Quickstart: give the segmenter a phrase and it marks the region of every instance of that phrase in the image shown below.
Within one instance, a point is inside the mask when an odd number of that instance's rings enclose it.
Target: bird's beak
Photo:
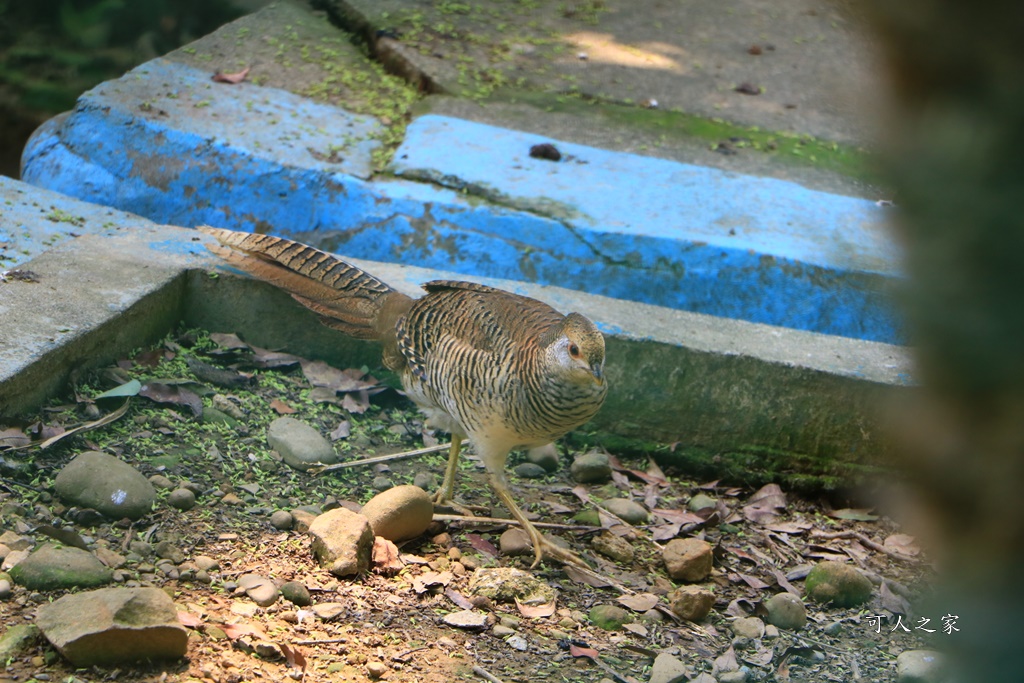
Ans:
[[[592,373],[596,383],[601,386],[604,382],[603,364],[595,364],[591,366]]]

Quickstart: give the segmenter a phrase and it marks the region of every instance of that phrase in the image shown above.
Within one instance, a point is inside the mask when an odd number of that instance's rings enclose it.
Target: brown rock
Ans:
[[[713,592],[700,586],[683,586],[672,593],[669,597],[671,609],[680,618],[695,622],[703,620],[710,612],[715,600]]]
[[[374,534],[395,542],[406,540],[417,537],[427,530],[433,518],[433,503],[429,495],[418,486],[404,485],[391,488],[375,496],[364,505],[361,512],[369,521]]]
[[[65,596],[37,609],[36,624],[54,647],[76,667],[119,664],[125,662],[179,658],[185,655],[188,637],[186,630],[179,622],[173,601],[164,591],[153,587],[125,588],[118,587],[97,590]]]
[[[369,569],[374,538],[374,534],[366,517],[343,508],[336,508],[317,517],[309,527],[309,533],[312,539],[311,548],[319,564],[336,576],[342,577],[365,573]]]
[[[705,541],[693,538],[672,539],[663,549],[663,558],[668,574],[673,580],[691,582],[702,581],[710,575],[713,563],[713,546]]]

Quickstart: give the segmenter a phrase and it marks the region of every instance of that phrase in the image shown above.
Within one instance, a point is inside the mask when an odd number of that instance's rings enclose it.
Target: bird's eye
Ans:
[[[575,343],[571,343],[569,347],[569,354],[574,358],[580,358],[580,349]]]

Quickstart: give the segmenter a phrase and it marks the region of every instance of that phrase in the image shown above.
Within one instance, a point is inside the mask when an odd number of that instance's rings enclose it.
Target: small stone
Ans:
[[[294,468],[303,471],[321,464],[332,464],[337,462],[338,458],[331,443],[312,427],[296,419],[285,416],[272,421],[267,431],[267,440],[270,447],[278,452],[285,463]]]
[[[290,512],[293,518],[293,524],[294,530],[300,533],[306,533],[317,516],[317,514],[301,509],[295,509]]]
[[[743,617],[732,622],[732,630],[738,636],[751,639],[759,639],[764,635],[765,625],[761,619],[756,617]]]
[[[338,508],[318,516],[309,527],[309,533],[312,538],[311,549],[321,567],[327,568],[334,576],[343,577],[366,573],[369,569],[372,549],[374,542],[374,533],[366,517],[343,508]]]
[[[418,487],[428,492],[434,491],[438,487],[436,475],[430,472],[420,471],[415,474],[413,481],[413,485]]]
[[[683,662],[674,656],[668,653],[663,652],[658,654],[653,663],[650,674],[649,683],[682,683],[689,680],[687,669]]]
[[[764,606],[768,613],[766,618],[767,622],[781,629],[790,630],[800,630],[806,623],[806,608],[801,600],[788,592],[784,592],[775,595],[765,601]]]
[[[270,515],[270,523],[275,529],[284,530],[290,530],[295,522],[293,515],[287,511],[283,510],[278,510]]]
[[[526,453],[526,461],[540,466],[547,472],[554,472],[558,470],[560,460],[558,450],[554,443],[550,443],[543,446],[528,449]]]
[[[190,490],[185,488],[179,488],[171,492],[166,499],[167,504],[171,507],[183,511],[187,511],[191,509],[195,506],[196,502],[195,494]]]
[[[461,610],[461,611],[450,613],[443,618],[443,623],[449,626],[466,630],[481,631],[487,627],[487,614],[473,610]]]
[[[290,602],[300,607],[308,606],[312,604],[312,600],[311,595],[308,589],[303,583],[296,581],[290,581],[283,584],[280,588],[281,595]]]
[[[628,564],[632,562],[635,555],[635,551],[632,545],[626,540],[607,531],[606,530],[591,540],[592,547],[599,553],[620,564]]]
[[[54,481],[54,488],[65,503],[95,510],[112,519],[130,518],[136,520],[151,512],[156,496],[155,488],[142,474],[129,464],[111,455],[96,451],[87,451],[79,454],[60,470]]]
[[[385,675],[388,671],[388,667],[383,663],[374,661],[367,663],[366,668],[368,676],[373,679],[378,679]]]
[[[596,626],[605,630],[613,631],[622,629],[623,624],[632,622],[632,614],[625,609],[616,605],[597,605],[591,609],[588,616],[590,621]]]
[[[174,488],[174,483],[167,477],[161,474],[155,474],[148,478],[150,483],[157,489],[170,489]]]
[[[516,633],[515,629],[499,624],[494,626],[491,630],[491,632],[494,636],[503,638],[512,635]]]
[[[426,530],[433,518],[433,502],[429,495],[421,488],[409,485],[404,485],[389,489],[373,497],[362,509],[361,514],[369,520],[374,534],[395,542],[399,542],[417,537]]]
[[[692,497],[687,504],[687,507],[690,511],[695,512],[709,508],[713,508],[717,506],[717,502],[715,499],[704,493],[698,493]]]
[[[608,454],[592,451],[579,456],[574,461],[571,466],[571,475],[573,480],[580,483],[597,483],[607,481],[611,476],[612,470]]]
[[[671,609],[676,615],[683,619],[696,622],[700,621],[707,617],[714,603],[714,595],[712,591],[699,586],[684,586],[671,593],[668,597]]]
[[[725,672],[721,673],[718,677],[718,683],[744,683],[748,680],[749,674],[745,666],[737,670]]]
[[[666,617],[659,609],[652,608],[639,615],[638,620],[645,624],[651,625],[660,623],[664,621]]]
[[[160,541],[154,545],[154,551],[158,558],[169,560],[176,564],[182,563],[185,559],[184,553],[170,540],[164,540]]]
[[[9,575],[14,582],[31,590],[40,590],[44,591],[76,587],[85,588],[103,585],[111,582],[113,578],[112,570],[104,565],[92,554],[79,548],[46,544],[33,552],[26,558],[10,569]]]
[[[827,635],[834,637],[839,636],[842,632],[842,621],[833,621],[825,626],[822,630]]]
[[[0,601],[5,601],[11,597],[12,591],[12,585],[10,581],[6,579],[0,579]]]
[[[636,502],[625,498],[611,498],[603,502],[603,505],[607,510],[621,519],[625,522],[632,525],[645,524],[649,518],[649,513],[643,506]]]
[[[470,579],[469,590],[472,595],[487,598],[496,602],[512,602],[517,599],[524,604],[545,604],[554,601],[558,595],[555,588],[526,571],[508,567],[498,567],[494,568],[477,568]],[[470,558],[464,557],[464,561]]]
[[[511,527],[501,534],[499,541],[499,549],[502,555],[513,556],[518,556],[533,555],[534,553],[530,539],[527,533],[522,529],[518,527]]]
[[[542,478],[547,475],[547,471],[539,465],[527,462],[525,463],[521,463],[513,468],[513,471],[516,476],[526,479],[537,479]]]
[[[946,679],[946,674],[943,656],[938,652],[930,650],[907,650],[898,655],[896,662],[898,683],[939,683]]]
[[[217,560],[208,556],[203,555],[199,555],[194,558],[194,562],[198,570],[210,572],[219,570],[219,564]]]
[[[394,481],[385,475],[378,475],[372,480],[371,485],[374,490],[382,492],[390,489],[394,487]]]
[[[808,598],[818,603],[827,603],[840,607],[854,607],[865,603],[871,598],[872,586],[870,580],[855,568],[843,562],[827,561],[818,564],[809,572],[805,580],[805,593]]]
[[[663,549],[663,558],[668,574],[673,580],[691,582],[702,581],[710,575],[713,563],[713,546],[708,542],[694,538],[676,539],[670,541]]]

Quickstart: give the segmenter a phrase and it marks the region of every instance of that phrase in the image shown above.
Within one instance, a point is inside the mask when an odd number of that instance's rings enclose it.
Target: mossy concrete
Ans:
[[[773,472],[806,484],[833,487],[839,482],[857,480],[888,464],[893,452],[879,411],[902,392],[912,391],[908,357],[901,347],[711,317],[540,285],[481,278],[483,282],[543,299],[563,311],[576,310],[595,319],[608,338],[607,374],[611,389],[606,406],[573,438],[599,438],[613,448],[659,443],[654,454],[703,472],[713,471],[716,458],[740,480],[744,466],[774,462]],[[21,266],[35,274],[39,282],[12,280],[1,284],[0,309],[0,417],[29,413],[66,388],[78,373],[103,365],[166,334],[176,325],[201,326],[213,331],[238,333],[249,342],[347,366],[379,363],[378,348],[320,326],[314,315],[273,287],[228,273],[204,247],[207,238],[187,229],[154,225],[137,218],[132,230],[70,239]],[[400,265],[352,260],[402,291],[417,295],[420,283],[454,274]]]

